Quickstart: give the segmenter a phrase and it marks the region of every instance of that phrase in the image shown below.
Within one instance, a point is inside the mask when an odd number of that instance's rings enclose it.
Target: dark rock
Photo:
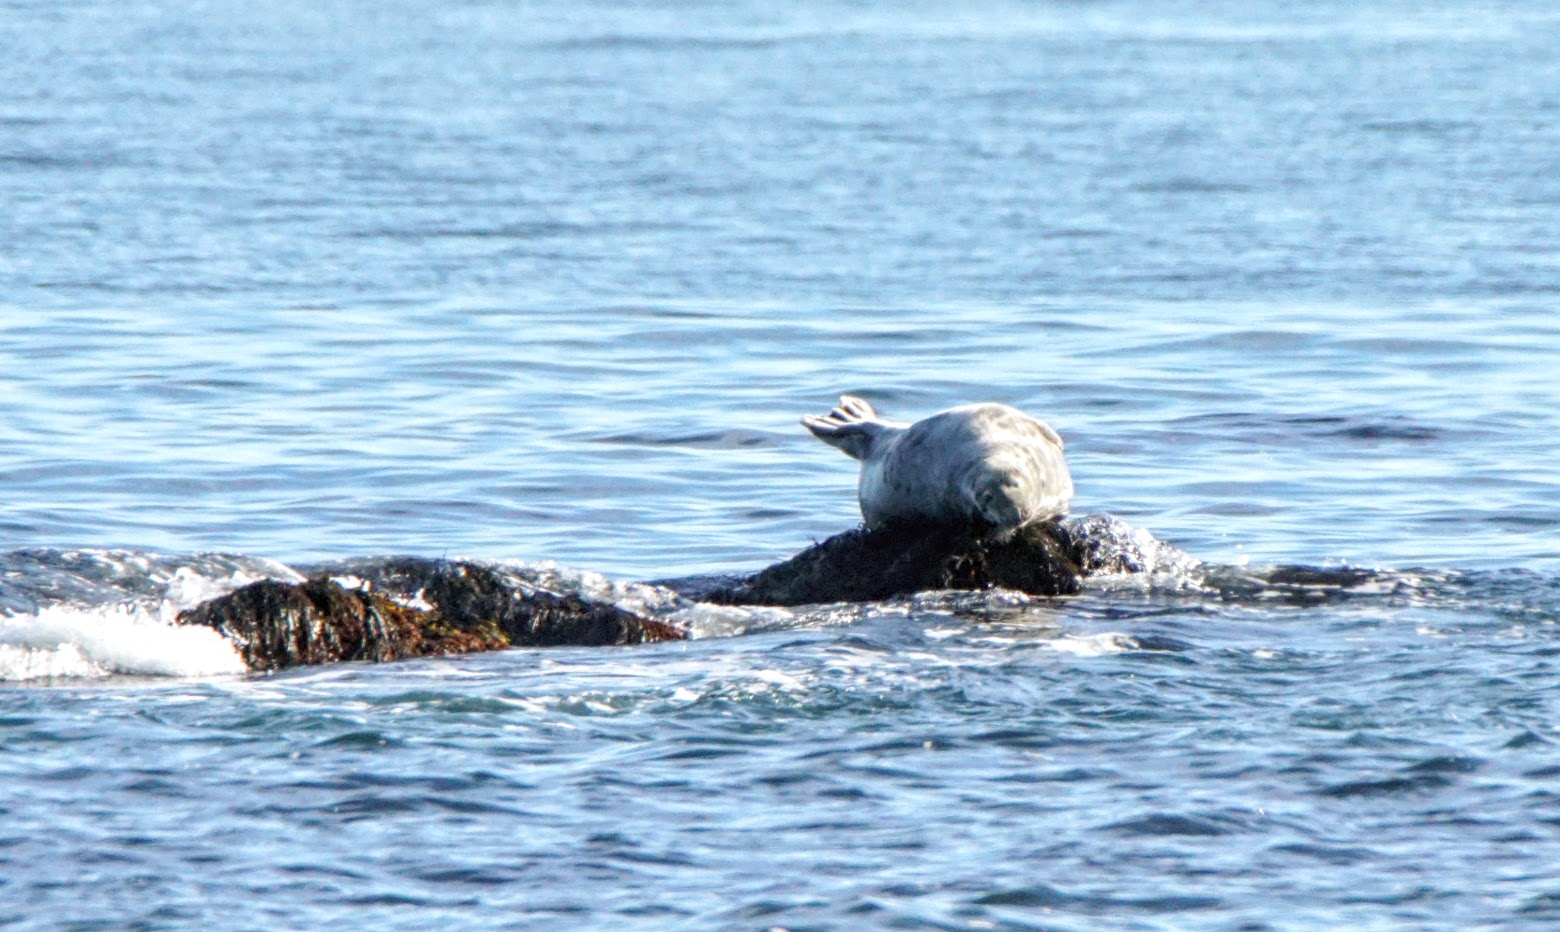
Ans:
[[[999,586],[1048,595],[1072,594],[1081,590],[1082,573],[1061,545],[1052,525],[1029,525],[1003,539],[948,528],[889,526],[872,529],[859,528],[827,539],[728,588],[710,593],[707,601],[730,604],[792,605],[844,601],[870,601],[932,589],[981,589]]]
[[[217,629],[235,644],[249,669],[263,671],[298,665],[354,660],[384,661],[427,654],[420,624],[423,613],[403,607],[378,594],[347,590],[328,580],[317,579],[298,584],[269,580],[257,582],[179,614],[179,623],[203,625]]]
[[[357,660],[377,661],[505,649],[513,646],[618,645],[687,638],[684,628],[570,588],[583,589],[578,579],[545,570],[415,558],[357,560],[315,569],[315,576],[302,584],[263,580],[181,613],[179,623],[210,626],[231,638],[252,670],[267,671],[298,665]],[[1190,569],[1197,561],[1110,515],[1026,525],[1007,535],[980,529],[898,525],[843,532],[753,576],[716,581],[708,576],[687,581],[701,600],[736,605],[795,605],[847,601],[872,601],[929,590],[1006,588],[1046,596],[1077,594],[1088,576]],[[689,604],[670,591],[639,584],[630,601],[660,612]]]
[[[1006,588],[1044,596],[1071,595],[1082,590],[1084,578],[1091,575],[1150,572],[1195,565],[1196,561],[1112,516],[1103,515],[1026,525],[1007,535],[994,535],[979,529],[904,525],[852,530],[828,539],[758,573],[704,594],[705,600],[724,604],[785,606],[840,601],[871,601],[928,590]]]
[[[683,600],[691,603],[711,601],[712,594],[721,592],[738,584],[748,577],[742,573],[706,573],[689,576],[661,578],[649,581],[646,585],[670,591]]]
[[[266,671],[299,665],[358,660],[384,661],[412,657],[498,650],[516,646],[627,644],[686,638],[686,633],[676,626],[573,593],[559,593],[525,585],[495,569],[471,563],[402,559],[378,562],[366,588],[348,588],[323,575],[298,584],[267,580],[255,583],[181,613],[179,623],[212,626],[233,641],[251,670]],[[372,587],[375,581],[407,601],[398,601]]]
[[[422,600],[450,624],[463,631],[476,631],[487,637],[505,637],[508,646],[619,645],[686,638],[686,633],[677,626],[572,592],[555,592],[519,571],[473,563],[413,558],[395,558],[349,565],[344,571],[367,582],[374,590],[384,590],[403,600]]]

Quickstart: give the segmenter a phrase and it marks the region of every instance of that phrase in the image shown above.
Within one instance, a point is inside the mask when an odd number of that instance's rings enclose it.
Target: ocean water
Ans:
[[[0,2],[0,887],[5,928],[858,928],[945,929],[1542,927],[1560,920],[1560,418],[1560,13],[1542,4],[1472,2],[851,4],[387,3],[42,3]],[[689,609],[693,641],[628,648],[554,649],[246,676],[220,637],[168,625],[177,610],[261,577],[291,578],[319,561],[399,553],[553,565],[594,593],[627,581],[754,570],[857,523],[854,465],[797,425],[848,391],[905,420],[975,399],[1009,402],[1047,419],[1066,439],[1080,513],[1111,512],[1206,561],[1198,574],[1098,581],[1075,599],[936,593],[888,603],[789,610]]]

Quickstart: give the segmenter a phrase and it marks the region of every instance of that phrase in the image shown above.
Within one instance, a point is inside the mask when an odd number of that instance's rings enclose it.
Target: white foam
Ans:
[[[116,673],[188,677],[239,674],[248,672],[235,647],[216,630],[198,626],[175,626],[160,619],[169,611],[165,604],[157,614],[136,606],[118,605],[81,608],[50,606],[35,614],[0,617],[0,681],[21,681],[61,677],[102,678]]]
[[[109,675],[110,671],[87,659],[75,644],[60,644],[52,649],[31,647],[0,643],[0,682],[17,682],[42,679],[69,678],[99,678]]]
[[[1056,638],[1043,642],[1045,647],[1056,652],[1082,657],[1093,657],[1119,653],[1135,649],[1135,642],[1124,633],[1109,632],[1090,635],[1070,635]]]
[[[728,637],[781,627],[787,627],[794,623],[797,617],[795,613],[779,608],[760,606],[746,607],[722,605],[711,603],[695,603],[687,607],[662,616],[662,620],[678,626],[687,631],[692,638]]]
[[[411,609],[432,612],[437,608],[425,598],[426,588],[418,590],[416,594],[408,598],[391,598],[398,604]]]
[[[260,580],[274,578],[290,582],[301,582],[305,577],[279,564],[272,564],[263,572],[236,571],[226,576],[204,576],[191,567],[180,567],[168,580],[163,602],[159,607],[157,618],[171,625],[178,613],[229,593]]]
[[[559,593],[575,593],[587,599],[610,603],[629,612],[653,616],[669,612],[684,603],[675,591],[654,584],[635,581],[615,580],[599,572],[562,566],[553,560],[532,561],[516,558],[494,561],[477,557],[461,557],[471,562],[492,567],[498,571],[512,573],[522,589],[535,587]]]

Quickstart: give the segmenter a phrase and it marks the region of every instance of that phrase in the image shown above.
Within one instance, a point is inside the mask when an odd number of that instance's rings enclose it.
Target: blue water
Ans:
[[[83,3],[0,4],[0,608],[0,923],[23,928],[1093,928],[1536,927],[1560,920],[1560,535],[1560,404],[1560,11],[1519,3],[980,3],[946,6],[447,3]],[[974,399],[1006,401],[1045,418],[1065,437],[1080,512],[1112,512],[1209,562],[1211,577],[1104,581],[1074,600],[941,597],[790,612],[694,611],[694,641],[632,648],[542,650],[251,677],[221,672],[223,647],[165,628],[172,611],[247,580],[334,558],[403,553],[559,565],[596,593],[616,581],[753,570],[856,523],[853,465],[796,424],[848,391],[905,420]],[[1384,575],[1355,589],[1263,587],[1267,564],[1379,567]]]

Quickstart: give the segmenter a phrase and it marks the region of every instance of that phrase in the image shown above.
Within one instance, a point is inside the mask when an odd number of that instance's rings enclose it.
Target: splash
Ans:
[[[1045,647],[1055,652],[1081,657],[1095,657],[1126,652],[1138,649],[1139,645],[1135,639],[1125,633],[1117,632],[1103,632],[1090,635],[1068,635],[1055,638],[1044,642]]]
[[[33,614],[0,617],[0,683],[66,678],[99,679],[118,674],[153,675],[181,677],[229,675],[246,673],[246,667],[231,643],[214,630],[196,627],[175,627],[143,607],[120,604],[94,607],[48,606]]]

